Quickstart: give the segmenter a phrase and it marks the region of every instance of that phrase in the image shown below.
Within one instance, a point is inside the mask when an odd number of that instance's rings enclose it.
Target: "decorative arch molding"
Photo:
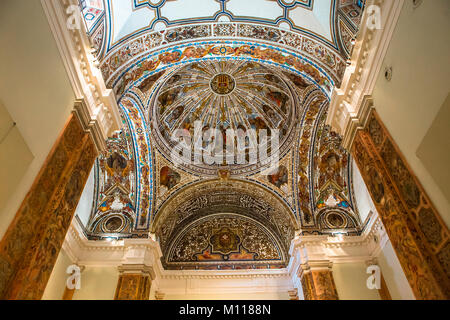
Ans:
[[[152,66],[154,71],[163,68],[168,69],[166,55],[183,50],[175,62],[208,56],[213,57],[227,56],[255,58],[271,63],[277,62],[298,71],[306,73],[298,64],[307,64],[311,72],[318,72],[323,79],[328,81],[328,95],[330,95],[332,86],[339,86],[346,67],[345,61],[346,57],[342,56],[339,51],[328,47],[311,38],[284,30],[271,28],[263,25],[253,24],[239,24],[217,23],[213,24],[199,24],[168,29],[163,32],[152,32],[137,36],[128,40],[116,49],[110,52],[102,59],[100,68],[108,87],[117,89],[118,82],[150,59],[152,64],[147,63],[146,67]],[[232,51],[220,52],[220,49],[215,52],[207,49],[209,47],[220,47],[223,46],[231,47]],[[171,33],[173,38],[165,39]],[[184,50],[188,47],[193,47],[188,51]],[[252,52],[251,47],[258,49]]]
[[[289,256],[287,249],[282,243],[281,235],[276,231],[252,217],[233,213],[212,213],[195,220],[187,224],[183,224],[173,232],[173,237],[163,252],[163,264],[166,269],[219,269],[223,270],[232,269],[264,269],[283,268],[287,267]]]
[[[130,129],[130,133],[133,143],[136,165],[136,177],[137,183],[136,196],[136,218],[135,229],[136,231],[148,229],[153,208],[153,160],[154,158],[150,138],[148,132],[149,132],[143,111],[144,108],[139,97],[131,93],[120,101],[119,105],[122,111],[123,120]]]
[[[174,230],[184,223],[188,223],[210,214],[227,212],[239,214],[254,218],[259,221],[263,221],[274,230],[283,236],[283,244],[287,250],[299,226],[294,214],[279,196],[261,186],[251,182],[237,179],[221,180],[214,179],[195,182],[183,188],[166,200],[155,213],[150,229],[158,238],[162,248],[166,246]]]
[[[311,161],[310,159],[312,155],[315,135],[317,129],[317,125],[319,114],[324,112],[328,108],[329,101],[320,90],[313,89],[306,93],[304,99],[305,109],[301,119],[301,123],[298,136],[297,143],[294,150],[294,169],[292,173],[294,182],[293,187],[293,193],[296,197],[296,202],[297,210],[301,219],[302,226],[314,225],[313,191],[310,183],[312,174]]]
[[[97,60],[102,60],[105,54],[106,46],[106,36],[105,21],[104,17],[102,20],[94,30],[90,33],[90,37],[92,45],[93,50]]]
[[[107,212],[95,218],[90,227],[92,232],[96,236],[90,238],[90,240],[115,237],[119,238],[123,238],[127,235],[132,233],[134,221],[134,216],[126,212],[115,213],[113,212]]]
[[[281,30],[285,29],[295,34],[304,35],[332,48],[338,49],[339,44],[337,32],[333,23],[338,12],[342,7],[338,0],[322,0],[322,5],[318,5],[312,0],[304,0],[290,1],[280,0],[262,1],[254,0],[245,5],[239,0],[218,0],[205,4],[200,12],[190,12],[189,6],[196,5],[194,0],[184,8],[181,3],[176,10],[167,0],[154,1],[144,0],[130,0],[130,6],[126,10],[131,9],[127,18],[131,19],[133,14],[139,21],[136,27],[124,32],[116,31],[118,22],[120,23],[114,15],[114,11],[119,10],[111,0],[105,0],[108,29],[108,51],[113,50],[127,41],[130,37],[154,31],[163,31],[167,28],[206,23],[218,23],[222,22],[259,24]],[[264,6],[263,12],[250,12],[253,8]],[[315,21],[309,24],[311,20]]]
[[[296,206],[301,222],[303,234],[321,234],[323,229],[319,218],[319,213],[326,209],[341,208],[348,216],[357,217],[357,210],[353,203],[353,188],[351,174],[351,158],[349,154],[341,145],[342,137],[325,124],[330,101],[318,90],[311,87],[310,91],[306,92],[304,96],[305,107],[299,128],[298,141],[294,149],[293,192],[296,197]],[[356,223],[345,233],[357,233],[360,221],[356,217]]]
[[[294,54],[290,54],[276,48],[267,48],[250,43],[238,43],[234,42],[231,46],[226,43],[220,42],[211,45],[206,42],[197,47],[187,45],[182,52],[179,48],[175,50],[162,53],[158,56],[148,57],[139,61],[120,76],[112,86],[119,101],[130,88],[140,85],[147,77],[176,66],[197,62],[221,59],[225,60],[252,61],[285,69],[303,77],[314,83],[329,97],[334,87],[334,82],[328,75],[310,61]]]
[[[318,211],[317,216],[317,222],[322,234],[335,234],[341,232],[347,234],[357,234],[361,231],[359,219],[354,213],[344,209],[337,207],[327,207]]]

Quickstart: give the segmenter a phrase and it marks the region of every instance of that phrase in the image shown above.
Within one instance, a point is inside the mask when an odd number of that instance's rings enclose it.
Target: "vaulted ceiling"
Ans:
[[[281,25],[285,27],[311,34],[327,42],[334,43],[334,28],[333,23],[336,6],[336,0],[323,0],[319,1],[307,0],[294,1],[260,0],[221,0],[215,1],[193,0],[174,1],[168,0],[131,0],[127,1],[119,0],[107,0],[106,5],[106,11],[110,17],[111,34],[109,39],[111,47],[133,34],[150,30],[160,30],[168,26],[205,22],[226,21],[231,21],[265,23],[276,26]]]
[[[80,0],[83,15],[86,21],[88,31],[90,34],[103,19],[107,25],[107,43],[108,51],[123,42],[128,38],[153,31],[161,31],[172,26],[214,22],[242,22],[268,25],[305,34],[337,48],[339,35],[337,22],[340,18],[346,21],[349,27],[353,30],[357,29],[364,4],[363,0],[251,0],[242,1],[238,0],[140,0]]]
[[[97,54],[102,74],[108,87],[114,90],[119,104],[124,128],[108,141],[108,149],[99,157],[95,167],[94,204],[86,232],[92,239],[135,237],[147,237],[149,232],[154,233],[161,245],[165,267],[174,269],[283,267],[287,265],[289,244],[295,233],[314,234],[341,232],[356,234],[360,231],[360,220],[353,201],[350,156],[340,145],[341,139],[325,124],[332,90],[339,84],[345,70],[345,61],[351,51],[351,40],[356,32],[361,13],[361,1],[347,0],[247,0],[128,0],[81,0],[88,31]],[[180,151],[172,138],[177,129],[194,136],[196,122],[200,124],[200,130],[216,129],[226,141],[226,129],[240,130],[244,133],[257,132],[262,129],[280,133],[279,161],[275,167],[249,162],[253,141],[259,142],[258,137],[246,143],[245,163],[228,163],[225,158],[215,164],[191,163],[173,158],[173,150]],[[201,145],[200,152],[207,150],[208,145]]]
[[[289,0],[207,0],[80,0],[88,32],[91,36],[94,47],[97,51],[103,75],[108,86],[116,88],[121,87],[121,79],[135,77],[133,71],[144,60],[178,48],[183,52],[187,42],[194,42],[197,48],[220,42],[235,49],[244,44],[258,48],[276,50],[285,57],[299,58],[321,73],[328,82],[325,89],[329,94],[333,86],[339,86],[345,67],[345,62],[352,50],[352,39],[356,34],[360,21],[364,1],[358,0]],[[153,66],[154,69],[169,68],[173,64],[163,60],[161,65]],[[179,58],[176,62],[193,59],[192,53]],[[292,69],[300,70],[292,62],[288,62]],[[259,59],[275,61],[267,56]],[[253,55],[241,51],[239,55]],[[219,52],[206,52],[209,56]]]

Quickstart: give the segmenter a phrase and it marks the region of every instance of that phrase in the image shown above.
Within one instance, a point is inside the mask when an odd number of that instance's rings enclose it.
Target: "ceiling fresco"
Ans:
[[[281,25],[288,28],[311,35],[322,41],[332,44],[335,42],[334,27],[332,23],[336,8],[336,0],[326,0],[316,1],[310,0],[284,1],[270,0],[213,0],[209,1],[199,0],[170,0],[166,1],[140,0],[106,0],[106,11],[108,15],[111,32],[107,47],[113,47],[131,35],[152,30],[159,31],[169,26],[206,22],[223,21],[264,23],[275,26]]]
[[[146,237],[149,231],[154,234],[160,243],[167,268],[182,269],[221,268],[225,262],[228,268],[271,268],[285,266],[288,249],[296,231],[305,234],[330,234],[338,232],[357,234],[361,231],[359,218],[353,203],[350,156],[340,145],[341,139],[324,124],[330,100],[317,85],[305,78],[273,66],[269,67],[256,62],[218,60],[184,65],[148,78],[128,92],[120,102],[124,125],[122,132],[108,143],[109,150],[97,161],[96,190],[96,201],[87,232],[91,239],[135,237]],[[194,119],[200,121],[201,128],[212,127],[220,128],[219,133],[225,128],[240,128],[244,131],[261,128],[272,130],[276,128],[286,129],[281,137],[280,159],[275,169],[260,165],[237,164],[233,166],[222,164],[192,166],[184,163],[178,164],[171,157],[171,133],[177,128],[192,133]],[[213,246],[217,221],[208,217],[213,214],[228,219],[224,226],[236,240],[232,253],[225,253]],[[276,258],[266,259],[264,253],[249,246],[243,230],[258,230],[262,226],[252,224],[254,220],[267,228],[264,241],[267,252],[278,253]],[[189,254],[189,259],[183,260],[187,253],[179,249],[200,230],[211,225],[215,227]],[[237,229],[236,223],[245,221],[249,222]]]
[[[101,63],[103,75],[109,86],[115,86],[117,79],[142,60],[144,54],[148,56],[156,54],[157,49],[177,47],[178,44],[191,40],[215,40],[219,39],[252,40],[256,43],[282,47],[311,61],[329,75],[335,85],[339,86],[346,59],[350,56],[352,49],[352,40],[355,36],[359,26],[365,1],[359,0],[323,0],[319,1],[309,0],[293,1],[281,0],[182,0],[145,1],[137,0],[80,0],[81,11],[85,19],[88,32],[91,36],[98,58]],[[121,35],[120,41],[114,38]],[[195,4],[200,1],[200,5]]]
[[[340,83],[361,17],[364,2],[348,0],[260,1],[204,1],[197,11],[179,9],[190,3],[192,8],[197,0],[123,1],[109,0],[104,3],[104,11],[89,31],[105,82],[116,93],[124,128],[107,142],[108,148],[98,159],[95,165],[94,205],[85,232],[88,238],[98,240],[153,236],[159,241],[163,254],[162,262],[166,269],[255,269],[285,268],[289,260],[289,246],[295,235],[332,234],[358,235],[361,231],[361,222],[353,201],[351,156],[341,146],[341,138],[325,123],[332,91]],[[266,146],[270,150],[279,131],[278,163],[249,162],[255,152],[254,144]],[[227,128],[245,134],[242,152],[243,164],[226,157],[226,143],[236,145],[238,136],[230,139],[226,134]],[[190,149],[189,161],[181,157],[180,141],[173,139],[175,132],[183,132],[194,138]],[[214,128],[213,141],[224,140],[223,146],[201,141],[195,149],[196,133],[203,134]],[[208,151],[220,156],[217,163],[195,162],[197,153]],[[258,132],[268,132],[268,141],[262,140]],[[164,28],[157,30],[159,23],[164,23]],[[87,7],[95,5],[86,0]]]
[[[166,269],[198,269],[209,270],[264,269],[283,268],[287,266],[288,262],[287,256],[281,245],[277,236],[257,221],[243,216],[231,214],[213,214],[196,221],[177,234],[167,251],[164,262]]]
[[[178,268],[184,265],[179,262],[186,262],[183,268],[193,268],[193,263],[197,261],[206,268],[217,268],[219,263],[231,259],[230,264],[237,268],[254,268],[255,261],[267,268],[285,265],[290,243],[298,226],[295,218],[283,201],[268,189],[249,181],[237,180],[208,180],[195,183],[183,189],[166,202],[158,212],[152,228],[158,238],[168,265]],[[214,247],[215,237],[219,237],[222,230],[228,228],[227,235],[237,238],[235,245],[227,251],[225,247],[220,250],[220,243]],[[187,252],[175,248],[182,247],[184,243],[193,237],[197,237],[203,232],[202,241],[197,244],[191,244]],[[252,238],[259,232],[264,243],[259,248],[256,243],[250,244]],[[209,254],[213,254],[211,266],[210,259],[204,259]],[[204,233],[206,226],[213,226],[208,232]],[[186,255],[190,258],[185,261]]]
[[[172,151],[177,149],[177,142],[171,138],[177,130],[187,130],[192,138],[194,135],[195,122],[199,122],[199,128],[204,134],[209,129],[217,129],[221,139],[222,149],[215,145],[212,153],[219,153],[223,154],[221,163],[210,165],[187,165],[187,169],[196,174],[206,176],[217,176],[217,168],[230,170],[231,174],[254,171],[259,169],[259,165],[250,163],[250,158],[257,155],[260,130],[266,130],[268,136],[267,145],[271,142],[271,130],[280,130],[278,135],[281,155],[285,154],[290,148],[296,126],[295,119],[302,110],[297,110],[295,87],[305,88],[312,84],[292,75],[287,77],[282,73],[278,74],[269,68],[254,62],[210,61],[190,64],[182,68],[170,77],[157,92],[157,96],[150,108],[155,146],[169,159]],[[241,147],[249,166],[237,164],[237,154],[231,160],[226,154],[227,144],[233,143],[233,148],[237,148],[237,143],[228,141],[226,132],[229,128],[243,135],[254,135],[251,140],[246,136],[245,145]],[[195,143],[198,141],[191,141],[192,160],[196,156]],[[210,147],[205,141],[199,148],[200,152]],[[288,78],[294,79],[295,83]]]

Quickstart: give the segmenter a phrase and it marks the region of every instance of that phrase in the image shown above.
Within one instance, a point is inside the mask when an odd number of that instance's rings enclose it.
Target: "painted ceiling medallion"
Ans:
[[[212,246],[213,251],[217,251],[224,254],[228,254],[233,251],[237,251],[240,243],[240,239],[238,235],[229,228],[225,227],[219,230],[215,230],[212,237],[210,238],[210,242]]]
[[[227,95],[231,93],[235,88],[235,81],[233,77],[229,75],[224,73],[221,73],[214,76],[210,83],[211,88],[213,92],[219,95]]]
[[[345,220],[340,214],[333,212],[332,212],[328,214],[326,218],[329,225],[335,228],[341,228],[345,227]]]
[[[121,228],[123,225],[123,221],[120,217],[116,216],[114,216],[110,218],[105,222],[105,231],[108,232],[118,232]]]

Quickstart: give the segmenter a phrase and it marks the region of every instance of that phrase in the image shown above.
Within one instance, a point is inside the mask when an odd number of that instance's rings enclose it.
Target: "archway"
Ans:
[[[276,195],[267,189],[250,182],[232,179],[233,180],[211,180],[199,182],[183,189],[169,199],[156,214],[151,231],[155,233],[163,252],[163,263],[166,267],[174,269],[225,268],[237,269],[250,268],[282,268],[287,266],[289,248],[298,226],[296,219],[284,202]],[[193,244],[187,240],[197,239]]]

